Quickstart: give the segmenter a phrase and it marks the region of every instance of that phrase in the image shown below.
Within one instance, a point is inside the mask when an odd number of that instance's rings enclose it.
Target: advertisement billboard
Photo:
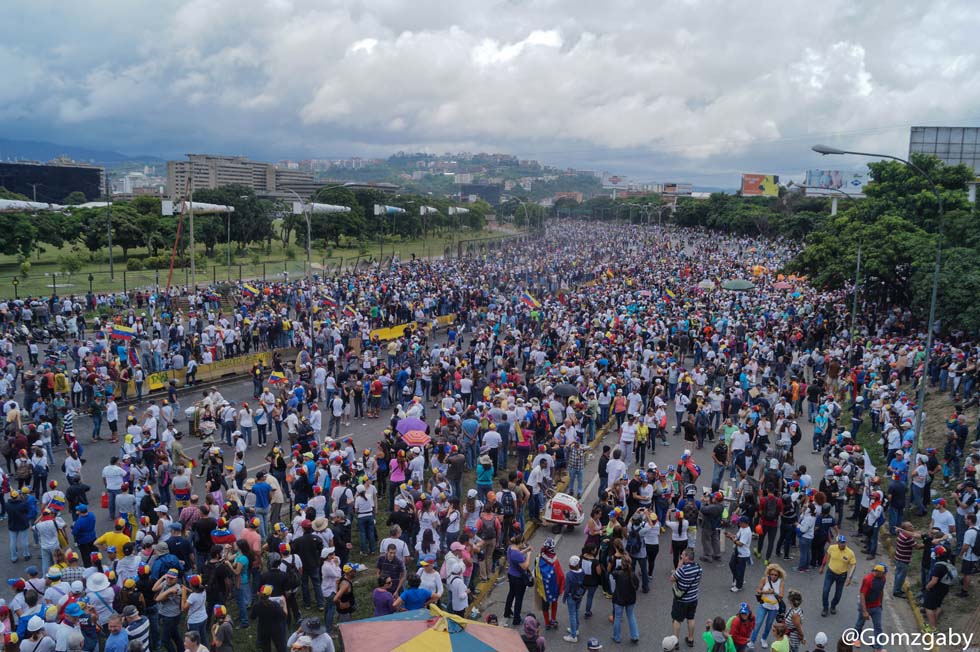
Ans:
[[[779,193],[779,179],[778,175],[770,175],[746,173],[742,175],[742,181],[741,192],[743,196],[767,196],[776,197]]]
[[[628,179],[624,176],[620,175],[612,175],[606,174],[603,178],[602,183],[604,188],[609,189],[625,189],[629,187]]]
[[[838,170],[818,169],[811,169],[806,171],[805,183],[807,196],[826,196],[843,193],[851,195],[861,195],[867,180],[866,174],[861,172],[843,172]]]

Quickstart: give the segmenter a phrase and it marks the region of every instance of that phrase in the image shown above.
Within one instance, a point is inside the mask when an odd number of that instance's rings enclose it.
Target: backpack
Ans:
[[[713,642],[711,650],[708,652],[725,652],[727,644],[727,639],[725,642],[721,642],[715,641]]]
[[[777,520],[780,514],[779,510],[779,506],[776,498],[770,496],[766,501],[763,513],[766,520],[769,521],[773,521]]]
[[[481,518],[480,521],[478,536],[485,541],[492,541],[496,542],[497,535],[495,521],[492,520],[488,521]]]
[[[635,555],[643,549],[643,542],[639,534],[639,529],[635,526],[631,526],[627,539],[625,547],[627,552],[631,555]]]
[[[516,512],[515,498],[513,492],[509,490],[501,492],[500,499],[501,512],[503,516],[514,516]]]
[[[972,554],[976,556],[980,556],[980,527],[971,527],[966,531],[974,531],[976,535],[971,550]]]
[[[944,566],[947,572],[941,579],[940,582],[945,585],[950,586],[956,584],[959,580],[958,574],[954,566],[947,562],[937,562],[937,564]]]
[[[299,573],[294,563],[282,561],[282,562],[285,567],[286,579],[286,583],[284,587],[284,593],[288,594],[296,591],[300,585],[300,578]]]
[[[691,499],[685,501],[685,504],[683,510],[684,518],[688,521],[689,527],[694,526],[696,528],[699,511],[695,500]]]

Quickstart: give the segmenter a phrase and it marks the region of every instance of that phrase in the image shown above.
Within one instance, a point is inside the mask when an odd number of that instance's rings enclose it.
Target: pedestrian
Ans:
[[[564,571],[556,554],[554,538],[548,537],[543,543],[536,562],[536,590],[542,602],[542,608],[545,624],[545,629],[558,629],[557,614],[558,601],[564,590],[565,579]]]
[[[614,642],[621,643],[621,629],[624,616],[627,620],[631,643],[635,645],[639,642],[639,630],[634,611],[637,598],[637,593],[640,583],[630,564],[622,564],[613,574],[613,593],[612,597],[613,609],[613,625],[612,638]]]
[[[689,648],[694,646],[695,621],[703,569],[694,560],[694,552],[693,548],[688,548],[681,554],[681,564],[671,573],[671,581],[673,585],[673,596],[671,612],[673,635],[678,636],[682,624],[686,621],[687,625],[687,634],[685,640]]]
[[[962,581],[961,588],[956,597],[969,597],[969,589],[971,577],[980,571],[980,530],[977,526],[977,515],[973,513],[967,513],[964,518],[966,529],[963,536],[963,541],[960,553],[960,557],[962,561],[961,569]]]
[[[746,516],[741,516],[738,523],[740,528],[733,534],[726,532],[725,536],[734,544],[729,564],[732,575],[731,593],[737,592],[742,590],[744,583],[745,571],[751,559],[751,551],[752,533],[750,527],[750,519]]]
[[[748,603],[742,602],[739,607],[736,615],[730,618],[727,624],[727,630],[733,643],[736,652],[744,652],[748,647],[752,633],[755,628],[756,619]]]
[[[273,585],[262,585],[259,589],[256,601],[252,604],[249,617],[256,622],[256,629],[258,648],[259,652],[271,652],[273,644],[278,652],[286,652],[286,639],[287,623],[289,619],[283,598],[279,597],[272,599]]]
[[[585,577],[579,556],[573,555],[569,559],[569,569],[565,576],[565,584],[562,598],[566,605],[569,615],[569,623],[568,632],[563,638],[566,642],[577,643],[579,632],[579,613],[582,599],[586,591],[584,583]]]
[[[806,646],[806,639],[803,625],[802,594],[796,590],[790,590],[787,594],[788,607],[783,621],[786,627],[786,632],[790,642],[790,652],[799,652],[801,646]]]
[[[894,559],[895,573],[892,593],[894,597],[905,597],[905,591],[904,587],[912,557],[912,553],[918,546],[918,540],[922,535],[914,529],[912,522],[905,521],[896,529],[897,535],[894,546]]]
[[[702,639],[706,645],[707,652],[736,652],[736,648],[732,637],[726,633],[726,621],[721,616],[716,616],[715,618],[707,620],[704,633]]]
[[[822,560],[819,573],[825,575],[822,593],[822,608],[821,617],[827,617],[829,607],[830,613],[837,614],[836,608],[840,601],[844,587],[850,586],[856,567],[856,557],[853,551],[848,547],[845,535],[838,535],[835,545],[830,547]],[[835,591],[833,601],[829,599],[831,586]]]
[[[936,628],[942,613],[942,605],[950,587],[955,584],[956,574],[954,566],[950,563],[947,548],[942,545],[935,545],[932,551],[932,562],[927,581],[923,588],[924,592],[923,607],[925,611],[927,621],[930,627]]]
[[[761,643],[763,648],[767,647],[767,639],[773,625],[776,621],[778,612],[784,596],[785,571],[777,564],[768,564],[756,590],[756,596],[759,603],[756,615],[756,626],[752,633],[748,647],[754,649],[755,642],[761,638]]]
[[[515,530],[506,553],[507,565],[508,593],[505,600],[504,613],[504,620],[510,618],[513,626],[520,626],[524,595],[528,587],[530,574],[528,570],[531,563],[531,547],[524,543],[520,531]],[[588,604],[586,611],[588,615]]]
[[[875,642],[882,631],[882,605],[886,582],[886,574],[887,570],[884,564],[878,563],[873,567],[872,572],[867,574],[863,579],[860,588],[857,620],[854,628],[860,632],[868,620],[872,621]],[[877,652],[883,649],[881,646],[872,648]]]

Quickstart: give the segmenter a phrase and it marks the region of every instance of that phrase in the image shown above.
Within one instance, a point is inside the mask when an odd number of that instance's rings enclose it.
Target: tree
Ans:
[[[5,235],[0,240],[0,253],[7,255],[18,255],[26,257],[30,255],[34,247],[37,235],[36,229],[32,223],[31,216],[24,213],[0,213],[0,231]]]
[[[277,208],[273,202],[258,199],[253,189],[237,184],[233,184],[214,189],[200,190],[195,193],[195,201],[231,206],[236,210],[230,214],[215,214],[226,228],[220,236],[216,231],[217,227],[208,220],[206,232],[209,239],[213,236],[215,242],[228,240],[228,226],[232,239],[242,248],[254,242],[261,242],[273,237],[273,217]],[[214,243],[209,248],[209,252],[213,254]]]
[[[63,204],[68,205],[77,205],[88,202],[84,193],[80,191],[73,191],[66,197],[62,201]]]

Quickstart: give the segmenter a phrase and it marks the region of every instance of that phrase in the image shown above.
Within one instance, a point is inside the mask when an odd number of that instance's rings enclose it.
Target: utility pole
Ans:
[[[104,171],[106,194],[106,208],[107,230],[108,259],[110,270],[110,279],[114,281],[114,268],[112,250],[112,227],[111,204],[111,192],[107,169]]]
[[[191,160],[190,167],[190,172],[188,177],[189,191],[189,235],[190,257],[192,288],[196,288],[195,244],[194,231],[193,193],[193,160]]]

